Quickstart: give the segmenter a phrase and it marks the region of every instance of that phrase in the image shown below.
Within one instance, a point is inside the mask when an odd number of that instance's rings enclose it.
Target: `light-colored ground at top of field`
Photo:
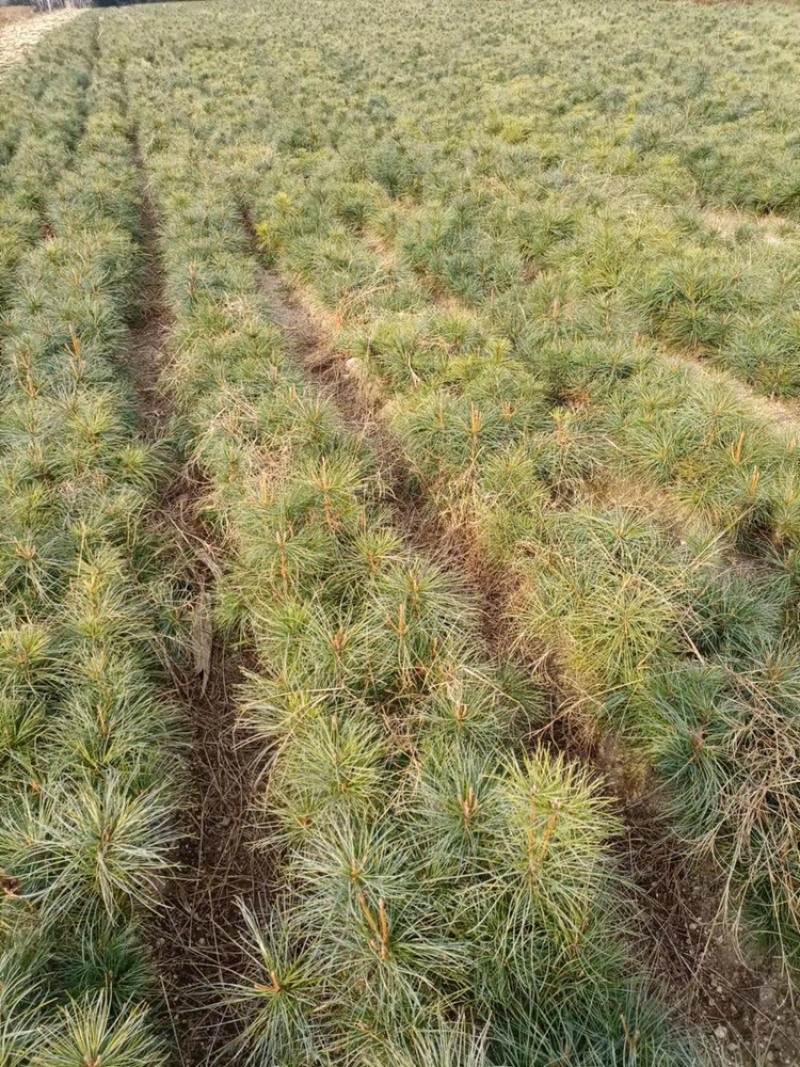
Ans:
[[[30,20],[35,17],[35,12],[29,7],[14,5],[15,6],[0,7],[0,28],[4,28],[13,23]]]
[[[28,8],[20,7],[0,8],[0,78],[35,47],[43,36],[58,25],[81,14],[81,9],[68,9],[48,14],[37,15]]]

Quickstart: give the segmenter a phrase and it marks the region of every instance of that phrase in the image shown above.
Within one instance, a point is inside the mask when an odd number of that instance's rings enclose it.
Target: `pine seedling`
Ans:
[[[23,695],[34,697],[38,694],[44,695],[57,680],[59,671],[56,660],[57,644],[55,636],[50,628],[40,623],[12,619],[0,615],[0,692],[10,696]]]
[[[381,809],[392,783],[385,766],[386,744],[374,719],[365,711],[351,710],[345,715],[334,714],[313,719],[288,739],[272,772],[267,797],[268,808],[278,818],[286,838],[302,840],[322,822],[345,816],[367,818]]]
[[[562,554],[560,547],[551,547],[547,555],[530,565],[520,599],[525,636],[545,641],[556,653],[572,684],[581,692],[601,696],[621,686],[635,685],[657,655],[678,647],[675,605],[664,590],[647,577],[635,573],[620,574],[615,565],[605,557],[588,555],[585,548],[579,554],[569,550]]]
[[[67,562],[66,548],[62,533],[39,523],[38,528],[30,530],[18,529],[15,537],[8,526],[9,537],[0,547],[0,582],[2,586],[4,599],[10,604],[17,603],[22,610],[32,611],[47,609],[56,601],[58,594],[58,579]]]
[[[258,649],[267,662],[272,662],[276,671],[293,671],[296,664],[300,673],[314,667],[302,657],[298,660],[299,645],[316,615],[322,616],[322,626],[329,624],[336,631],[338,623],[334,626],[334,619],[325,614],[325,609],[318,602],[295,595],[269,600],[265,597],[259,597],[252,606],[244,598],[246,592],[242,589],[241,598],[236,605],[243,619],[251,630]],[[230,599],[230,590],[223,589],[223,595]]]
[[[323,936],[335,936],[340,927],[362,913],[365,898],[383,900],[385,904],[400,904],[405,900],[408,889],[407,869],[417,863],[395,819],[378,817],[367,819],[352,815],[341,814],[331,819],[323,820],[292,859],[289,868],[292,886],[298,893],[291,906],[291,923],[297,937],[302,937],[305,930],[313,929]]]
[[[115,460],[119,479],[123,484],[132,486],[143,493],[153,493],[165,476],[166,468],[164,452],[163,448],[136,441],[123,445],[116,453]]]
[[[333,406],[322,397],[313,395],[293,384],[287,384],[283,379],[287,372],[283,372],[272,392],[262,400],[258,413],[259,436],[265,446],[307,450],[318,463],[326,456],[331,456],[347,446],[340,422]]]
[[[281,671],[272,675],[249,673],[242,692],[241,721],[249,728],[265,739],[268,748],[278,752],[300,732],[304,731],[313,720],[328,713],[332,699],[340,700],[346,698],[346,694],[333,694],[308,689],[298,682],[289,671]]]
[[[467,650],[449,647],[448,654],[440,657],[429,672],[427,680],[430,693],[425,703],[417,706],[416,716],[422,736],[433,744],[456,745],[467,742],[477,748],[484,746],[487,751],[492,749],[497,740],[508,728],[514,713],[520,709],[510,694],[506,692],[501,679],[493,676],[488,670],[473,666],[458,656],[458,652]]]
[[[64,478],[78,478],[89,475],[96,469],[104,469],[108,458],[127,443],[127,431],[116,411],[118,399],[96,390],[91,394],[78,395],[65,403],[64,439],[61,443]]]
[[[375,681],[375,675],[380,669],[380,664],[375,663],[373,653],[383,636],[369,616],[358,610],[359,604],[349,611],[346,604],[341,614],[332,609],[326,610],[320,605],[313,605],[317,609],[310,612],[307,624],[291,652],[291,662],[295,676],[304,679],[306,684],[314,689],[335,693],[339,690],[348,690],[356,694],[363,694],[365,688]]]
[[[548,487],[552,497],[559,501],[569,502],[577,497],[585,484],[599,467],[597,439],[580,414],[564,409],[557,409],[552,413],[553,427],[551,432],[532,434],[527,442],[527,449],[535,465],[537,482],[542,483]]]
[[[689,664],[654,673],[641,695],[641,720],[643,732],[649,729],[652,738],[654,763],[669,782],[674,782],[676,795],[672,813],[677,834],[700,842],[712,839],[722,818],[723,803],[721,790],[731,769],[726,753],[724,719],[736,715],[736,708],[725,682],[725,670],[718,665]]]
[[[358,1061],[358,1067],[423,1067],[489,1067],[497,1061],[490,1059],[487,1050],[489,1035],[488,1027],[478,1034],[465,1016],[454,1019],[434,1019],[420,1028],[388,1042],[385,1047],[376,1046],[368,1049],[363,1058]]]
[[[57,784],[46,788],[37,801],[25,800],[5,816],[0,834],[4,867],[19,881],[21,895],[39,904],[45,923],[67,921],[92,923],[102,913],[113,919],[129,914],[132,907],[151,907],[158,898],[161,880],[169,868],[168,852],[174,841],[170,823],[171,807],[157,790],[131,796],[122,777],[111,773],[97,787],[85,782]]]
[[[95,548],[113,543],[126,547],[135,544],[136,523],[131,520],[142,512],[143,500],[142,495],[124,486],[112,489],[104,475],[96,474],[84,479],[62,481],[59,503],[61,510],[61,522],[70,553],[70,562],[74,564],[79,556]]]
[[[711,1067],[701,1040],[685,1033],[642,981],[622,979],[616,972],[605,976],[605,982],[576,983],[570,988],[550,989],[545,996],[533,996],[520,989],[499,1007],[489,1032],[491,1057],[508,1067],[550,1067],[554,1064],[587,1067]]]
[[[779,548],[790,547],[800,547],[800,477],[795,470],[785,470],[780,472],[775,484],[770,504],[770,534],[772,542]]]
[[[154,1034],[147,1010],[143,1005],[131,1005],[119,1013],[113,1012],[109,998],[101,994],[93,996],[89,995],[62,1008],[59,1020],[45,1036],[32,1061],[35,1067],[134,1067],[159,1067],[164,1062],[165,1050],[161,1042]]]
[[[429,378],[442,362],[442,355],[430,342],[417,319],[402,315],[377,322],[368,335],[356,335],[347,347],[354,353],[354,358],[362,360],[368,377],[370,373],[378,374],[389,387],[395,389],[406,389],[415,387]]]
[[[112,647],[115,643],[137,641],[144,642],[150,636],[150,625],[144,601],[134,591],[128,575],[126,563],[118,549],[109,545],[101,545],[92,551],[88,551],[76,562],[75,571],[64,605],[64,622],[69,638],[94,648]]]
[[[31,1054],[35,1054],[40,1038],[42,1023],[41,1011],[42,991],[34,982],[21,973],[22,968],[14,966],[16,962],[10,952],[6,956],[7,961],[0,970],[0,1062],[6,1067],[25,1067],[30,1061]]]
[[[45,709],[40,702],[29,697],[0,696],[0,786],[10,796],[13,790],[36,778],[33,769],[36,751],[36,743],[41,735],[46,715]]]
[[[715,265],[691,260],[667,264],[660,275],[641,296],[642,305],[651,323],[665,340],[671,343],[704,350],[715,350],[721,348],[729,333],[733,314],[739,309],[743,295],[729,276]]]
[[[332,534],[357,529],[361,516],[361,500],[370,493],[369,475],[362,460],[351,454],[339,452],[335,455],[321,458],[318,462],[301,465],[294,475],[286,493],[286,513],[289,521],[299,524],[318,524]]]
[[[112,686],[74,686],[55,718],[46,736],[49,743],[44,754],[50,776],[55,780],[74,773],[84,773],[90,781],[100,781],[111,773],[119,774],[132,789],[146,789],[163,780],[176,781],[181,777],[170,753],[176,739],[180,734],[175,711],[152,693],[152,686],[135,664],[127,670],[120,655],[114,672],[117,676]]]
[[[242,544],[241,560],[233,572],[231,582],[255,605],[281,599],[306,595],[318,585],[320,578],[335,570],[339,549],[336,530],[310,516],[294,514],[290,500],[268,496],[266,491],[260,499],[248,500],[236,511]]]
[[[653,760],[671,784],[670,812],[678,834],[693,855],[710,855],[727,882],[726,902],[735,921],[748,914],[760,917],[755,931],[785,962],[796,961],[800,915],[796,891],[798,797],[790,769],[797,758],[798,741],[795,711],[800,693],[796,655],[785,647],[769,645],[741,660],[722,660],[705,667],[683,667],[656,679],[649,692],[650,708],[659,714],[653,721]]]
[[[549,488],[540,479],[540,469],[527,444],[498,451],[483,464],[478,482],[470,485],[451,483],[452,503],[447,501],[447,491],[443,486],[442,501],[449,508],[452,520],[465,530],[481,564],[490,568],[489,573],[501,574],[504,567],[515,568],[523,545],[534,546],[545,537],[545,516],[552,503]]]
[[[425,685],[428,674],[455,634],[458,640],[476,629],[475,608],[450,576],[439,569],[416,559],[408,563],[390,568],[376,579],[371,594],[368,616],[370,628],[374,626],[376,639],[372,644],[371,660],[376,692],[380,693],[387,682],[394,678],[393,688],[400,692],[404,689],[417,690]]]
[[[630,469],[660,485],[669,485],[686,465],[697,446],[695,427],[686,422],[676,421],[672,413],[640,414],[633,409],[627,416],[624,431],[624,462]]]
[[[258,616],[253,620],[256,641],[260,651],[299,688],[332,694],[350,689],[357,694],[363,691],[372,670],[370,653],[374,639],[369,620],[355,609],[350,610],[346,604],[342,613],[316,599],[303,600],[295,596],[282,601],[264,602],[255,606]]]
[[[347,920],[335,925],[321,915],[323,934],[314,945],[309,961],[323,979],[337,1023],[346,1040],[359,1042],[358,1034],[393,1032],[457,1002],[466,992],[470,964],[468,946],[443,934],[438,914],[417,882],[413,871],[406,866],[404,873],[404,890],[393,902],[366,892],[356,892],[355,906],[349,909]]]
[[[465,472],[474,472],[483,457],[502,445],[505,438],[509,436],[509,427],[501,406],[479,405],[462,398],[426,393],[412,404],[404,404],[404,410],[394,421],[400,437],[406,444],[416,470],[424,481],[435,481],[448,474],[460,476]]]
[[[473,906],[476,926],[488,923],[493,932],[489,948],[496,961],[527,983],[562,957],[578,969],[585,952],[592,954],[598,917],[602,914],[613,880],[605,845],[618,828],[610,809],[583,771],[541,750],[521,761],[508,762],[497,781],[487,814],[481,861],[484,877]],[[539,960],[533,946],[542,939],[548,947],[545,957]]]
[[[496,774],[499,757],[497,748],[488,743],[479,747],[476,743],[462,739],[428,745],[422,754],[408,802],[413,812],[414,844],[431,884],[445,883],[456,887],[463,878],[475,878],[484,847],[490,810],[495,801]],[[456,924],[458,908],[448,914],[445,907],[444,920]]]
[[[772,307],[765,314],[754,317],[744,316],[732,333],[730,341],[719,354],[716,361],[722,366],[752,384],[761,392],[771,397],[796,397],[800,391],[800,381],[794,356],[798,341],[798,328],[795,314],[786,314]]]
[[[384,575],[393,567],[401,564],[405,555],[405,549],[400,535],[388,522],[374,521],[371,516],[356,533],[343,554],[339,567],[342,572],[341,579],[344,595],[350,592],[353,597],[360,596],[364,585]]]
[[[75,932],[60,928],[55,936],[50,965],[52,978],[75,999],[88,995],[95,996],[101,995],[108,999],[113,1015],[123,1011],[131,1004],[140,1002],[154,994],[154,977],[150,963],[143,949],[143,931],[138,922],[113,923],[104,918]]]
[[[226,1009],[233,1010],[240,1020],[241,1029],[230,1048],[235,1060],[257,1067],[270,1063],[298,1064],[317,1060],[319,1021],[313,1017],[319,1014],[319,980],[280,916],[276,913],[267,921],[260,920],[244,904],[240,903],[247,933],[248,975],[240,983],[226,987],[224,993]]]
[[[37,531],[40,537],[47,531],[52,531],[58,519],[58,499],[51,486],[27,482],[23,479],[17,456],[4,461],[0,459],[0,487],[3,493],[0,503],[0,516],[5,526],[10,530],[15,529]]]
[[[746,573],[734,571],[719,571],[710,568],[698,571],[696,585],[691,590],[691,612],[686,624],[691,638],[701,655],[746,655],[781,635],[789,609],[792,587],[791,577],[785,573]]]

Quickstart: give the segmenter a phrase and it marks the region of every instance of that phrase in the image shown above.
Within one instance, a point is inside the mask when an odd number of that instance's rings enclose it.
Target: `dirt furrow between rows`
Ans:
[[[259,269],[261,289],[270,306],[272,319],[284,334],[287,353],[300,364],[308,377],[335,406],[347,426],[372,447],[388,490],[395,522],[413,548],[457,574],[474,596],[482,615],[484,639],[494,660],[512,658],[540,680],[546,677],[553,722],[537,739],[589,765],[602,778],[624,818],[626,830],[618,849],[623,876],[634,894],[640,921],[630,935],[637,952],[690,1022],[708,1033],[723,1063],[796,1064],[800,1052],[784,982],[767,967],[751,966],[739,957],[721,916],[722,887],[712,874],[689,867],[677,846],[671,841],[661,811],[659,788],[655,784],[647,795],[628,796],[614,749],[591,749],[573,734],[563,712],[567,697],[543,655],[520,664],[521,651],[509,617],[509,584],[485,567],[464,538],[446,524],[408,469],[401,446],[381,419],[380,400],[349,372],[324,324],[293,285],[272,271]]]
[[[386,487],[394,522],[412,548],[447,570],[456,570],[463,584],[473,592],[481,614],[484,639],[495,655],[507,654],[512,638],[502,611],[505,594],[496,575],[480,567],[480,562],[445,525],[414,481],[404,460],[402,448],[381,419],[376,401],[365,393],[348,373],[342,361],[335,353],[322,328],[294,290],[275,274],[259,268],[260,287],[269,304],[274,322],[280,327],[286,340],[288,353],[301,364],[311,381],[332,403],[349,429],[368,444],[379,460],[382,479]]]
[[[189,663],[182,667],[165,654],[165,671],[188,734],[176,875],[168,885],[165,906],[154,919],[153,957],[165,997],[182,1067],[207,1064],[236,1034],[220,1000],[220,986],[238,981],[248,960],[240,936],[245,927],[238,902],[254,903],[269,881],[265,862],[254,849],[250,814],[255,774],[236,724],[236,693],[245,664],[241,652],[227,648],[214,634],[211,609],[214,583],[221,573],[220,550],[199,512],[208,489],[199,473],[183,463],[166,486],[149,519],[161,540],[174,545],[192,607]],[[162,384],[169,365],[168,343],[172,320],[165,296],[165,277],[160,252],[157,221],[142,161],[136,154],[143,192],[142,213],[145,271],[141,317],[131,328],[127,365],[145,438],[168,449],[173,406]]]

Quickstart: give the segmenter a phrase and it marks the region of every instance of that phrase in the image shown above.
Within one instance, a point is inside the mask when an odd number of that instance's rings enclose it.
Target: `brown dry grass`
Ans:
[[[16,6],[0,8],[0,30],[15,23],[28,20],[34,17],[34,12],[29,7]]]
[[[70,9],[43,15],[37,15],[28,8],[0,8],[0,77],[25,57],[39,42],[46,33],[81,14],[82,10]]]

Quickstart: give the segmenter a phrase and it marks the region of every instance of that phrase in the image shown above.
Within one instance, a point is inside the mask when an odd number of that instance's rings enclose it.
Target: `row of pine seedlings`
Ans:
[[[44,213],[45,201],[54,179],[69,162],[86,118],[85,90],[91,79],[94,56],[94,38],[92,33],[73,27],[63,35],[56,35],[45,42],[36,62],[24,65],[3,81],[3,112],[0,116],[0,165],[3,181],[0,199],[0,308],[6,303],[17,262],[26,248],[40,239],[45,222]]]
[[[800,465],[796,434],[774,425],[728,385],[671,361],[651,342],[618,343],[600,326],[560,315],[558,274],[506,294],[500,281],[488,282],[482,312],[448,285],[448,270],[519,277],[527,270],[547,272],[553,246],[561,240],[556,217],[509,201],[480,216],[469,190],[446,205],[415,206],[387,195],[369,155],[364,163],[365,133],[310,180],[307,158],[281,161],[251,184],[250,196],[265,259],[305,286],[333,325],[335,342],[401,442],[408,462],[442,515],[467,536],[479,558],[510,583],[512,623],[521,642],[549,653],[577,715],[591,733],[621,736],[629,766],[656,769],[675,834],[693,857],[712,859],[723,880],[723,902],[748,944],[756,942],[790,969],[800,960],[800,798],[792,769],[800,756],[800,660],[796,638],[800,513]],[[376,244],[394,248],[394,263],[375,255]],[[336,328],[342,306],[356,309]],[[343,265],[333,284],[330,263]]]
[[[263,754],[265,789],[260,804],[260,839],[275,861],[270,903],[245,910],[252,970],[225,991],[242,1027],[237,1052],[247,1063],[287,1065],[444,1065],[588,1063],[689,1064],[698,1060],[630,969],[619,931],[626,922],[609,849],[618,822],[584,770],[541,748],[521,752],[519,742],[542,712],[536,692],[510,669],[493,667],[482,647],[476,607],[460,581],[408,547],[394,526],[376,460],[292,363],[262,295],[238,204],[223,171],[203,174],[202,119],[173,106],[143,63],[126,72],[160,225],[169,302],[176,321],[171,378],[187,452],[210,479],[206,513],[231,559],[215,607],[219,629],[255,650],[257,661],[244,694],[242,715]]]
[[[119,79],[97,59],[93,17],[83,16],[69,35],[72,62],[66,68],[30,68],[49,83],[32,118],[23,120],[2,175],[3,301],[0,431],[0,858],[0,1061],[6,1067],[164,1063],[164,1053],[148,1010],[151,980],[141,937],[141,917],[158,896],[168,857],[175,739],[173,715],[159,698],[154,680],[156,648],[167,639],[153,545],[141,518],[161,465],[153,450],[137,439],[132,399],[119,366],[128,321],[135,313],[139,277],[137,180],[126,135]]]

